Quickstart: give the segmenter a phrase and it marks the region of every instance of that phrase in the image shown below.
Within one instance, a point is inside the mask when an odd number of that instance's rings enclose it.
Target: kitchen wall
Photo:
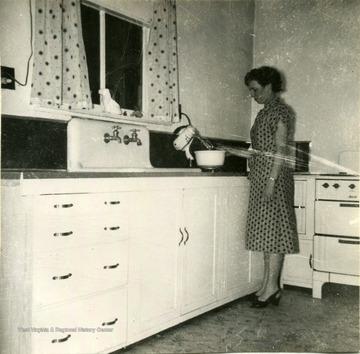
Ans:
[[[227,139],[246,140],[250,126],[250,116],[251,102],[247,97],[249,92],[243,83],[243,74],[251,69],[253,53],[254,0],[177,0],[178,30],[179,39],[178,43],[179,59],[180,99],[182,105],[182,110],[190,116],[193,125],[197,127],[204,136],[215,136]]]
[[[325,162],[337,163],[339,152],[345,150],[359,150],[360,80],[360,33],[359,29],[360,5],[359,0],[256,0],[254,52],[254,66],[273,65],[286,75],[286,91],[282,96],[296,113],[297,119],[295,140],[312,140],[311,171],[333,171]],[[255,102],[252,114],[253,118],[259,108]]]

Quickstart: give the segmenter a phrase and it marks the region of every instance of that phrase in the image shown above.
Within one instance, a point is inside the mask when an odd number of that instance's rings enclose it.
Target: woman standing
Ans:
[[[239,155],[249,158],[249,166],[250,192],[246,236],[246,249],[263,253],[264,261],[264,272],[262,286],[254,295],[251,307],[258,308],[266,307],[270,303],[278,305],[280,300],[279,279],[285,254],[298,252],[298,242],[293,204],[294,191],[293,186],[293,178],[291,172],[285,163],[287,155],[287,146],[294,122],[294,117],[289,108],[281,102],[277,95],[281,90],[282,83],[280,73],[272,67],[263,66],[252,70],[247,73],[244,80],[250,91],[252,97],[258,103],[264,106],[257,116],[250,132],[252,151]],[[235,152],[227,149],[230,154]]]

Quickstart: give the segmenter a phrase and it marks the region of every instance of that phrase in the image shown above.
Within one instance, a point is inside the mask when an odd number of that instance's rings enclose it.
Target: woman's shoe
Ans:
[[[267,306],[267,305],[271,303],[276,306],[278,306],[281,298],[280,290],[278,290],[264,301],[259,300],[258,298],[254,300],[250,307],[253,308],[263,308]]]

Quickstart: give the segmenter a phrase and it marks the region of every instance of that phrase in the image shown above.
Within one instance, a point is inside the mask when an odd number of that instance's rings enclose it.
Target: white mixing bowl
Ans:
[[[193,152],[195,153],[196,162],[198,166],[199,167],[203,169],[207,169],[211,170],[218,169],[224,165],[226,151],[218,150],[200,150],[202,151],[197,151]]]

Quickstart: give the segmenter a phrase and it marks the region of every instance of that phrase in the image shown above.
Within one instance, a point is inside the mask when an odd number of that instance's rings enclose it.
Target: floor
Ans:
[[[313,299],[309,289],[286,286],[279,306],[270,305],[264,309],[253,309],[249,307],[249,300],[244,298],[200,316],[121,350],[116,351],[112,354],[169,353],[231,353],[254,352],[347,352],[356,353],[360,351],[359,338],[359,287],[334,284],[323,284],[323,299]]]

